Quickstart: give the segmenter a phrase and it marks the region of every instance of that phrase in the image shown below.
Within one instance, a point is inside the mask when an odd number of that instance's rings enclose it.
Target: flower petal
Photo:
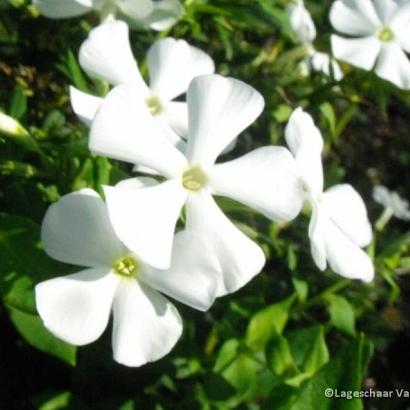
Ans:
[[[309,233],[311,251],[313,259],[315,263],[320,270],[325,270],[327,265],[326,260],[326,233],[325,229],[326,217],[320,209],[317,203],[313,202],[312,205],[312,214],[309,226]]]
[[[39,10],[41,14],[49,18],[57,19],[62,18],[66,18],[79,16],[85,14],[91,10],[91,6],[85,6],[74,0],[33,0],[33,5]]]
[[[311,64],[315,72],[320,72],[324,74],[329,77],[332,75],[336,81],[340,81],[344,76],[344,75],[338,63],[332,58],[328,54],[320,52],[314,51],[310,59]]]
[[[285,129],[285,136],[287,144],[295,158],[301,179],[305,184],[311,195],[316,196],[322,192],[323,188],[323,172],[321,156],[323,148],[323,139],[319,130],[315,125],[311,116],[298,107],[292,114]]]
[[[211,245],[207,243],[206,239],[196,232],[185,230],[178,233],[174,236],[171,264],[169,270],[159,270],[154,268],[148,267],[141,273],[141,280],[148,284],[153,288],[189,306],[202,311],[208,310],[215,300],[220,279],[220,271],[219,262],[214,254]]]
[[[330,21],[335,29],[343,33],[354,36],[366,36],[374,34],[382,24],[373,5],[371,0],[338,0],[333,3],[330,12]]]
[[[170,143],[171,135],[180,140],[169,128],[165,128],[161,123],[152,116],[139,92],[138,88],[132,85],[120,85],[108,93],[96,115],[91,128],[89,146],[91,151],[108,157],[142,165],[155,170],[166,176],[173,177],[179,176],[186,163],[185,156]]]
[[[165,101],[169,101],[186,92],[192,79],[200,75],[213,73],[215,69],[214,63],[210,56],[201,50],[188,44],[185,40],[177,40],[173,38],[165,38],[154,43],[148,52],[147,59],[150,82],[150,88],[153,94]]]
[[[165,298],[147,286],[134,280],[122,280],[118,286],[113,305],[113,312],[114,322],[112,339],[114,359],[124,365],[136,367],[159,359],[169,353],[182,334],[182,321],[175,307]]]
[[[232,198],[257,210],[270,219],[288,221],[294,218],[300,212],[303,200],[303,191],[301,181],[299,177],[295,161],[289,151],[282,147],[261,147],[235,160],[216,165],[208,172],[209,180],[209,185],[215,194]]]
[[[57,260],[72,264],[91,267],[104,266],[110,266],[113,261],[123,254],[125,249],[115,234],[110,222],[106,206],[96,192],[90,189],[83,189],[66,195],[57,202],[49,207],[42,223],[41,236],[46,253]]]
[[[172,101],[165,104],[162,111],[158,116],[162,120],[171,127],[176,134],[182,137],[187,138],[188,134],[188,105],[184,102],[174,102]]]
[[[70,101],[74,112],[77,116],[85,125],[90,126],[95,116],[95,115],[103,100],[103,98],[91,95],[83,92],[72,86],[70,86]]]
[[[391,82],[401,89],[410,90],[410,61],[404,52],[397,43],[391,42],[383,45],[381,49],[380,55],[376,64],[375,72],[382,78]]]
[[[256,243],[251,240],[230,222],[228,218],[224,215],[208,192],[204,191],[197,194],[190,195],[187,202],[186,223],[187,229],[191,229],[207,238],[208,243],[213,247],[213,251],[219,261],[222,278],[219,284],[218,295],[219,296],[234,292],[246,284],[257,274],[261,271],[265,263],[265,257],[262,250]]]
[[[380,21],[385,25],[389,25],[393,16],[394,16],[398,8],[398,4],[393,0],[373,0],[373,2],[374,8],[377,14]]]
[[[144,97],[148,94],[148,88],[144,82],[139,71],[130,46],[128,35],[128,26],[123,22],[116,20],[108,20],[90,31],[88,38],[81,46],[79,53],[79,61],[82,68],[91,76],[107,81],[113,85],[117,85],[127,83],[132,83],[139,87],[140,94]]]
[[[146,18],[144,24],[155,30],[160,31],[167,30],[173,26],[182,15],[184,11],[183,7],[178,0],[159,0],[153,2],[154,8],[153,12]]]
[[[35,288],[36,306],[46,328],[62,340],[75,345],[85,345],[98,339],[106,327],[109,319],[114,294],[120,277],[110,273],[110,267],[104,268],[88,269],[72,275],[56,278],[39,283]]]
[[[410,53],[410,4],[407,0],[403,0],[400,5],[390,22],[389,26],[395,34],[395,40],[400,46],[403,49],[408,53]],[[395,2],[399,3],[398,1]]]
[[[302,43],[309,43],[313,41],[316,37],[316,28],[311,15],[304,5],[303,0],[295,4],[291,3],[287,8],[287,12],[289,19],[290,25],[298,41]]]
[[[339,59],[366,70],[371,70],[373,67],[381,48],[381,43],[376,37],[372,36],[354,39],[348,39],[336,35],[332,35],[331,38],[332,50],[335,57]]]
[[[125,245],[144,262],[160,269],[167,269],[171,261],[171,252],[175,226],[187,196],[179,181],[170,180],[151,187],[136,189],[132,186],[123,184],[115,187],[104,187],[107,206],[115,232]]]
[[[250,86],[238,80],[217,75],[206,75],[195,78],[190,84],[187,95],[189,114],[189,136],[187,150],[187,156],[191,164],[201,165],[205,168],[213,164],[220,153],[246,128],[260,115],[264,106],[264,100],[261,94]]]
[[[368,246],[372,239],[372,230],[371,225],[368,219],[366,207],[362,199],[355,189],[350,184],[339,184],[327,190],[323,195],[322,208],[343,233],[347,236],[360,247]]]
[[[138,0],[137,2],[134,0],[123,0],[116,3],[119,8],[123,14],[125,14],[128,18],[133,19],[144,19],[152,13],[154,9],[154,2],[151,0]]]
[[[374,268],[371,260],[369,256],[347,236],[329,219],[326,225],[326,247],[327,259],[332,270],[344,277],[352,279],[360,279],[366,282],[368,282],[372,280],[374,276]]]

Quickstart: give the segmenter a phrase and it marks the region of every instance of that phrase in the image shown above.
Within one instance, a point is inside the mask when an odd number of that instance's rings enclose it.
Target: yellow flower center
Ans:
[[[185,189],[196,192],[202,189],[207,183],[207,176],[199,166],[192,166],[185,171],[182,176],[182,184]]]
[[[116,273],[122,276],[127,277],[136,277],[139,271],[139,264],[137,260],[131,256],[126,256],[116,260],[113,264],[113,268],[115,272]]]
[[[393,32],[389,27],[385,26],[380,29],[378,33],[378,37],[381,41],[385,42],[389,42],[393,40],[394,38],[395,37]]]
[[[159,99],[155,96],[150,96],[145,99],[145,102],[152,115],[156,115],[158,114],[162,111],[162,107]]]

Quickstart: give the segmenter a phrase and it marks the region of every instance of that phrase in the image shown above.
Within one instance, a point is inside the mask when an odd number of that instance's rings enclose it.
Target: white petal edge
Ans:
[[[391,42],[383,45],[378,59],[376,64],[375,71],[377,75],[386,80],[391,82],[401,89],[410,90],[410,61],[408,57],[396,42]]]
[[[191,195],[188,199],[186,207],[186,225],[187,229],[192,229],[205,237],[209,244],[213,245],[213,251],[218,259],[220,264],[221,272],[221,278],[217,296],[222,296],[234,292],[242,287],[261,271],[265,263],[265,257],[261,248],[237,228],[223,213],[219,208],[210,194],[206,190],[199,193]]]
[[[212,246],[199,233],[187,230],[183,230],[175,235],[173,243],[172,255],[170,268],[167,270],[160,270],[149,268],[141,273],[141,279],[155,289],[178,301],[196,309],[203,311],[208,310],[216,298],[220,273],[219,262],[213,252]]]
[[[85,125],[90,126],[103,100],[103,98],[91,95],[80,90],[72,86],[71,85],[69,89],[70,95],[70,100],[72,108],[74,112],[77,116]]]
[[[56,336],[72,345],[84,345],[92,342],[99,338],[108,324],[114,294],[120,277],[110,272],[110,268],[100,268],[88,269],[72,275],[52,279],[39,283],[35,288],[36,306],[46,328]]]
[[[53,258],[63,262],[87,267],[110,266],[113,261],[124,253],[124,247],[115,234],[110,221],[105,203],[95,191],[86,188],[76,192],[65,195],[60,200],[49,207],[44,217],[41,229],[41,237],[46,253]]]
[[[171,262],[171,255],[175,226],[180,214],[181,209],[187,197],[187,193],[182,187],[179,181],[169,180],[160,184],[151,187],[136,189],[130,186],[104,187],[107,206],[114,230],[123,243],[145,263],[160,269],[168,269]]]
[[[295,160],[287,149],[282,147],[261,147],[235,160],[216,165],[208,172],[210,189],[216,194],[229,197],[259,211],[270,219],[282,221],[289,221],[296,217],[301,209],[304,197],[302,183],[299,177]]]
[[[351,279],[360,279],[366,282],[370,282],[374,276],[374,267],[369,256],[347,236],[329,219],[326,225],[326,249],[327,259],[332,270],[344,277]]]
[[[33,5],[39,10],[41,14],[49,18],[56,19],[67,18],[79,16],[87,13],[91,10],[91,6],[85,6],[74,0],[33,0]]]
[[[348,62],[352,65],[359,67],[365,70],[370,70],[372,69],[381,50],[381,43],[376,37],[372,36],[354,39],[349,39],[334,35],[331,35],[331,41],[333,54],[337,59]]]
[[[112,85],[117,85],[127,83],[132,83],[139,87],[139,92],[144,96],[148,96],[148,88],[143,80],[139,71],[130,46],[128,34],[128,26],[124,22],[116,20],[108,20],[91,30],[88,37],[83,43],[80,48],[79,55],[79,61],[81,66],[89,75],[106,81]]]
[[[264,106],[264,100],[261,94],[253,88],[241,81],[231,78],[227,78],[217,75],[203,75],[195,78],[190,84],[187,95],[189,115],[189,134],[187,150],[187,157],[190,163],[201,165],[205,168],[213,164],[220,153],[245,129],[255,121],[262,111]]]
[[[214,63],[210,56],[201,50],[192,46],[184,40],[179,40],[172,38],[166,38],[155,42],[148,52],[147,57],[148,70],[150,79],[150,89],[153,94],[159,96],[161,100],[169,101],[186,92],[190,83],[196,76],[213,73],[215,69]]]
[[[90,150],[98,154],[112,158],[146,166],[155,170],[165,176],[178,178],[186,164],[186,160],[183,154],[170,143],[170,134],[174,135],[176,139],[180,139],[171,129],[167,129],[156,119],[152,116],[139,92],[139,88],[132,85],[119,85],[107,94],[96,115],[91,128],[89,143]]]
[[[326,216],[321,212],[320,208],[317,203],[312,201],[312,214],[309,226],[308,234],[310,239],[310,243],[311,253],[314,261],[317,266],[321,271],[325,270],[327,265],[326,258],[326,234],[325,230]]]
[[[121,364],[132,367],[137,367],[158,360],[170,352],[182,334],[182,321],[175,307],[165,298],[147,286],[134,280],[122,280],[119,285],[114,298],[113,311],[113,318],[114,322],[112,340],[114,359]]]
[[[371,0],[338,0],[333,3],[330,12],[330,20],[334,28],[342,33],[354,36],[368,36],[374,34],[382,25]]]
[[[299,107],[293,111],[285,129],[285,138],[288,146],[295,158],[299,173],[301,179],[312,196],[317,197],[323,191],[323,170],[321,156],[324,144],[322,136],[319,129],[315,125],[311,116]]]
[[[339,184],[327,190],[323,195],[321,207],[339,228],[343,232],[355,243],[360,247],[368,246],[372,239],[372,229],[368,218],[365,204],[363,200],[356,190],[350,184]]]

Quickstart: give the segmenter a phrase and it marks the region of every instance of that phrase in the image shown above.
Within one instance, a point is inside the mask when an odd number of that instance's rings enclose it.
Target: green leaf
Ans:
[[[27,110],[27,97],[24,91],[20,86],[16,86],[13,91],[11,96],[8,110],[8,114],[16,119],[20,121],[26,112]]]
[[[303,380],[312,376],[319,369],[329,361],[329,354],[325,339],[324,329],[323,326],[317,325],[309,327],[295,330],[286,334],[295,363],[301,372],[301,375],[296,376],[293,380],[288,380],[287,382],[292,385],[299,385]]]
[[[263,309],[253,315],[248,326],[246,334],[246,345],[254,350],[260,350],[265,348],[267,342],[275,335],[280,335],[282,332],[286,324],[289,317],[289,310],[295,299],[295,295],[292,296],[280,302]]]
[[[326,389],[332,389],[331,392],[354,391],[361,390],[362,382],[365,376],[367,370],[367,366],[372,352],[372,345],[365,341],[364,335],[360,335],[356,340],[340,349],[334,358],[324,366],[295,393],[289,392],[289,396],[282,406],[275,407],[278,410],[363,410],[363,404],[360,398],[342,399],[334,396],[330,398],[325,396]],[[276,395],[273,390],[272,395]]]
[[[306,301],[308,294],[308,284],[306,281],[296,278],[292,278],[292,282],[300,303],[304,303]]]
[[[285,373],[289,369],[294,369],[294,363],[292,355],[287,339],[283,336],[279,335],[269,342],[267,346],[266,352],[266,356],[269,368],[276,374],[281,375]]]
[[[41,320],[38,316],[23,312],[16,309],[10,308],[10,316],[11,320],[25,340],[31,345],[38,349],[55,357],[73,366],[76,364],[76,347],[62,341],[50,333],[44,326]]]
[[[354,311],[350,303],[344,297],[337,295],[332,295],[328,297],[330,303],[329,307],[330,319],[331,324],[339,330],[350,336],[355,336],[356,333],[355,328],[355,316]]]
[[[12,215],[0,214],[0,294],[6,304],[16,309],[19,309],[28,313],[36,313],[34,302],[33,287],[35,283],[57,275],[67,274],[69,269],[68,265],[61,264],[48,257],[41,248],[40,237],[40,227],[35,223],[27,218]]]
[[[71,392],[67,391],[58,394],[45,402],[37,409],[40,410],[58,410],[67,408],[69,404],[71,397]]]

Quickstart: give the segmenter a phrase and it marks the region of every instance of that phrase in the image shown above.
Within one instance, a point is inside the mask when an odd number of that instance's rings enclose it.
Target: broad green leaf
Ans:
[[[40,318],[36,315],[29,314],[10,307],[10,318],[20,333],[29,344],[42,351],[58,358],[73,366],[76,364],[76,347],[62,341],[50,333],[44,326]]]
[[[292,278],[292,282],[298,297],[299,301],[299,302],[303,303],[306,301],[308,294],[308,284],[306,281],[296,278]]]
[[[282,332],[286,324],[289,317],[289,310],[295,299],[295,295],[292,296],[280,302],[265,308],[253,315],[248,326],[246,336],[246,345],[254,350],[264,349],[268,341],[275,335],[280,335]]]
[[[297,386],[304,380],[312,376],[319,369],[329,361],[329,354],[325,339],[324,330],[323,326],[317,325],[309,327],[295,330],[286,334],[295,364],[302,373],[294,378],[287,381],[289,384]]]
[[[269,368],[275,373],[279,375],[283,374],[288,370],[294,370],[295,367],[291,351],[288,342],[286,338],[280,335],[276,337],[268,343],[266,351],[266,357],[268,364]]]
[[[329,307],[330,319],[331,324],[339,330],[353,337],[356,333],[355,328],[355,316],[354,311],[350,303],[344,297],[337,295],[332,295],[328,297],[330,303]]]
[[[311,378],[304,383],[299,390],[293,393],[289,389],[289,397],[285,400],[283,405],[276,407],[277,410],[363,410],[363,404],[360,398],[353,398],[349,400],[333,397],[329,398],[325,396],[326,389],[332,389],[331,392],[354,391],[361,390],[362,382],[366,374],[368,362],[372,352],[372,346],[365,339],[362,334],[358,338],[338,351],[336,355]]]

